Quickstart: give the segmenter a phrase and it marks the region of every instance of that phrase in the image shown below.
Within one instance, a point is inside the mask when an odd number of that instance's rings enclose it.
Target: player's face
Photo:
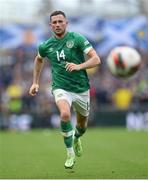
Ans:
[[[59,15],[52,16],[51,18],[50,25],[51,29],[55,34],[56,36],[61,37],[65,34],[66,28],[68,23],[66,19],[63,15],[59,14]]]

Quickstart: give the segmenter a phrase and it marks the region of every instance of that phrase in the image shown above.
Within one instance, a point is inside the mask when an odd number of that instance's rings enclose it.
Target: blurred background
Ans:
[[[40,93],[35,97],[29,97],[28,91],[32,83],[33,65],[39,43],[49,38],[51,34],[49,27],[49,16],[52,11],[57,10],[62,10],[66,13],[69,20],[68,31],[74,31],[84,34],[92,44],[101,58],[103,64],[98,68],[92,69],[88,71],[91,87],[91,111],[90,115],[89,126],[122,126],[132,130],[144,130],[148,129],[148,0],[69,0],[28,0],[24,1],[16,0],[1,0],[0,3],[0,89],[0,129],[20,130],[24,131],[33,128],[55,128],[59,127],[59,122],[58,111],[55,105],[53,97],[50,91],[50,83],[51,77],[50,68],[50,64],[46,63],[40,79]],[[135,48],[140,52],[142,59],[142,65],[138,73],[129,79],[122,79],[113,77],[108,70],[106,63],[106,59],[111,49],[120,45],[127,45]],[[73,123],[75,123],[75,117],[73,114]]]

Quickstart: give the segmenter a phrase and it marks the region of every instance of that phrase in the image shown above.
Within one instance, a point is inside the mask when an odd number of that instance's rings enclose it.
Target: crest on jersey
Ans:
[[[74,41],[71,40],[66,42],[66,46],[69,48],[72,48],[74,45]]]

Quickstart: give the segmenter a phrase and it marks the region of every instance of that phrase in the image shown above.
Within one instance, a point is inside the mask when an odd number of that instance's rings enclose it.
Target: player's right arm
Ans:
[[[34,63],[33,78],[33,82],[31,87],[30,88],[29,93],[31,96],[35,96],[37,93],[39,89],[39,80],[40,76],[44,63],[44,61],[42,57],[38,54],[35,58]]]

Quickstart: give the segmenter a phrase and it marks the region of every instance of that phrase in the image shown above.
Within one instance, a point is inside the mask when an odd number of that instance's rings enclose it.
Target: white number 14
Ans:
[[[63,58],[65,61],[65,57],[64,50],[60,51],[62,52],[56,51],[58,61],[60,61],[60,58]]]

